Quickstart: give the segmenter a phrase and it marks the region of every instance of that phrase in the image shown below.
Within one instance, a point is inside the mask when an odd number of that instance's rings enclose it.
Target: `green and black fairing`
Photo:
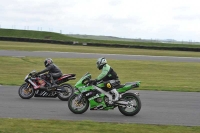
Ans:
[[[91,109],[99,106],[100,108],[100,106],[104,108],[106,107],[106,105],[103,98],[105,97],[105,95],[101,93],[99,93],[96,89],[95,91],[95,86],[91,85],[87,85],[91,78],[91,74],[90,73],[86,73],[75,85],[75,87],[78,91],[74,93],[77,94],[81,94],[85,96],[89,101],[90,103],[90,107]],[[99,87],[103,85],[103,82],[102,84],[98,84]]]
[[[108,99],[105,94],[102,93],[95,89],[96,87],[100,88],[104,88],[105,90],[105,83],[98,83],[95,85],[89,85],[89,81],[91,80],[91,75],[90,73],[86,73],[75,85],[75,87],[78,91],[75,92],[75,94],[80,95],[82,95],[86,97],[86,99],[88,99],[90,105],[90,109],[92,110],[94,109],[107,110],[112,109],[116,106],[108,106],[107,102],[105,101],[108,100]],[[141,82],[139,81],[135,82],[129,82],[125,84],[117,86],[117,90],[120,94],[137,87],[139,87],[139,86]]]
[[[129,82],[123,85],[120,85],[118,89],[117,87],[117,91],[120,93],[123,93],[134,88],[135,88],[139,87],[141,82],[139,81],[135,81],[137,82]]]

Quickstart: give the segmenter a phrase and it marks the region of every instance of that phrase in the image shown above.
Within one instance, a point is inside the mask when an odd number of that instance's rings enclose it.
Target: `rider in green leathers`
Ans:
[[[111,89],[111,93],[114,93],[115,94],[115,98],[113,99],[108,99],[114,102],[117,101],[118,101],[118,100],[120,96],[116,89],[117,88],[113,88],[121,83],[120,82],[118,79],[117,73],[112,69],[114,68],[111,68],[111,66],[107,64],[107,60],[103,57],[102,57],[98,59],[97,62],[97,68],[100,70],[102,70],[101,74],[94,80],[97,82],[98,82],[102,81],[110,84],[109,85],[109,86],[106,87],[109,89]]]

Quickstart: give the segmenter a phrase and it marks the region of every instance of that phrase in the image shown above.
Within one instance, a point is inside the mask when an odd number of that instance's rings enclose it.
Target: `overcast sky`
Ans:
[[[182,41],[196,41],[200,42],[200,1],[196,0],[0,0],[0,28],[38,30],[56,32],[66,34],[76,34],[99,35],[114,36],[118,37],[131,38],[154,39],[173,39]]]

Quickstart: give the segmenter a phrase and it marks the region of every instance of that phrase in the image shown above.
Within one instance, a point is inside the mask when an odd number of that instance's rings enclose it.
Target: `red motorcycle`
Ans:
[[[76,74],[64,74],[59,78],[55,80],[55,83],[59,86],[55,88],[53,88],[51,87],[50,78],[47,74],[36,75],[36,71],[32,71],[27,75],[26,76],[24,80],[25,82],[19,88],[18,92],[19,96],[23,99],[29,99],[33,97],[49,97],[54,98],[58,97],[59,99],[63,101],[67,101],[72,94],[74,93],[74,88],[69,84],[63,82],[65,82],[76,79]]]

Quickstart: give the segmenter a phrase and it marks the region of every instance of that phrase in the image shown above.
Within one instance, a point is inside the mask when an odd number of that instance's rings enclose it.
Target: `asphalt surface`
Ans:
[[[80,115],[74,114],[69,110],[67,105],[67,101],[61,101],[57,98],[34,98],[27,100],[21,99],[18,95],[18,86],[0,86],[0,117],[5,118],[21,118],[44,119],[49,119],[72,120],[89,120],[103,122],[135,123],[152,124],[173,125],[196,126],[200,126],[200,93],[194,92],[178,92],[156,91],[147,91],[137,90],[140,94],[142,105],[141,111],[137,115],[129,117],[125,116],[119,112],[117,108],[113,110],[105,111],[92,111],[88,110],[83,114]],[[186,62],[199,62],[200,60],[199,58],[189,58],[169,57],[141,56],[128,55],[94,54],[73,53],[51,52],[38,52],[16,51],[12,51],[0,50],[0,56],[28,56],[43,57],[47,57],[80,58],[98,58],[102,56],[112,59],[139,60],[175,61]]]
[[[163,61],[180,62],[200,62],[200,58],[190,57],[178,57],[160,56],[154,56],[136,55],[129,55],[111,54],[103,54],[87,53],[83,53],[65,52],[52,52],[34,51],[35,52],[27,51],[18,51],[4,50],[0,50],[0,56],[10,56],[21,57],[25,56],[42,57],[59,58],[92,58],[96,59],[100,57],[104,57],[108,59],[126,60],[142,60],[159,61]]]
[[[69,110],[67,105],[68,101],[61,101],[57,98],[38,98],[34,97],[28,100],[22,99],[18,96],[18,86],[0,86],[0,117],[7,118],[20,118],[43,119],[48,119],[71,120],[89,120],[103,122],[135,123],[154,124],[171,125],[175,125],[196,126],[200,126],[200,93],[190,92],[174,92],[152,91],[146,91],[136,90],[132,92],[139,92],[142,103],[142,107],[140,112],[134,116],[125,116],[119,112],[118,108],[113,110],[105,111],[92,111],[88,109],[84,114],[74,114]]]

